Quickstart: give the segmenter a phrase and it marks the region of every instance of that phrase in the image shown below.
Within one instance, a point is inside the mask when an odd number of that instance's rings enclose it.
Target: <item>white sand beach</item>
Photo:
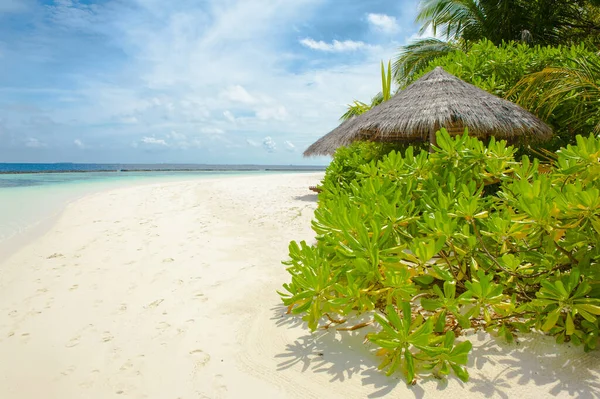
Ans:
[[[471,380],[466,384],[451,376],[446,382],[428,378],[409,388],[399,374],[389,378],[375,368],[378,363],[371,346],[363,344],[367,328],[350,333],[320,331],[312,335],[300,320],[287,316],[276,291],[290,278],[281,262],[286,258],[289,240],[314,240],[310,225],[317,196],[307,189],[319,181],[323,173],[268,175],[146,185],[97,193],[70,204],[48,233],[34,239],[0,264],[0,399],[136,398],[168,399],[225,398],[495,398],[600,398],[600,352],[584,353],[582,348],[555,344],[551,337],[525,336],[511,346],[482,333],[471,336],[474,346],[469,369]]]

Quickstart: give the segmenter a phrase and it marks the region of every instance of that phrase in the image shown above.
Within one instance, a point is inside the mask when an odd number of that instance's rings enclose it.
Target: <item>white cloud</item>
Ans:
[[[250,145],[251,146],[255,147],[259,147],[260,145],[261,144],[251,139],[246,139],[246,143]]]
[[[316,50],[328,52],[339,52],[354,51],[362,49],[369,47],[368,45],[361,41],[346,40],[344,41],[333,40],[330,44],[323,41],[317,41],[311,38],[306,38],[299,41],[304,46]]]
[[[138,149],[151,151],[198,146],[201,140],[206,150],[214,149],[216,161],[233,163],[250,159],[257,151],[240,151],[231,156],[223,150],[226,146],[261,147],[274,151],[279,147],[272,160],[303,161],[287,151],[289,140],[299,152],[336,126],[347,104],[354,100],[368,101],[380,88],[380,60],[391,58],[401,43],[381,43],[384,36],[365,31],[365,36],[341,36],[357,40],[318,41],[309,37],[307,27],[316,22],[315,11],[325,3],[320,0],[246,0],[169,2],[149,0],[99,2],[93,10],[82,6],[89,1],[62,2],[63,8],[81,8],[69,16],[73,21],[61,23],[64,29],[71,29],[74,42],[85,36],[76,31],[87,28],[97,43],[106,42],[119,56],[115,63],[109,58],[87,74],[67,69],[69,79],[61,80],[76,83],[62,88],[61,96],[76,99],[68,104],[49,104],[54,120],[73,129],[65,142],[74,150],[73,142],[84,131],[91,131],[90,137],[101,137],[106,148],[123,149],[135,142]],[[366,27],[366,7],[347,18],[362,17]],[[181,162],[200,158],[191,150],[187,159],[182,152]],[[294,51],[302,37],[302,46],[316,51]],[[37,130],[24,131],[20,137],[36,136]],[[128,149],[132,159],[145,152]],[[18,124],[14,116],[8,115],[11,129]],[[13,56],[12,43],[8,42],[7,56]],[[214,141],[216,136],[229,140],[229,144]],[[342,54],[322,62],[323,55]],[[74,51],[85,53],[88,49],[75,46]],[[337,28],[333,26],[325,34],[333,34]],[[97,52],[108,51],[100,45]],[[299,32],[292,30],[295,23]]]
[[[53,5],[48,5],[47,8],[51,20],[56,24],[64,28],[80,30],[86,30],[93,29],[98,21],[96,12],[98,8],[96,4],[83,4],[78,1],[80,0],[55,0]]]
[[[264,149],[268,152],[275,152],[277,148],[276,149],[276,144],[274,140],[269,136],[268,136],[264,138],[262,144]]]
[[[143,137],[140,141],[145,144],[155,145],[164,146],[168,146],[168,145],[164,139],[157,139],[153,137]]]
[[[255,98],[247,92],[245,88],[239,85],[235,85],[230,87],[222,93],[222,97],[228,100],[245,104],[253,104],[257,102]]]
[[[173,130],[168,135],[167,133],[167,138],[171,138],[177,140],[185,140],[187,135],[179,133]]]
[[[291,142],[286,140],[285,142],[284,140],[284,144],[287,151],[294,152],[296,150],[296,146]]]
[[[395,17],[384,14],[368,13],[367,18],[368,22],[376,29],[381,31],[385,33],[392,34],[398,32],[400,28],[397,21]]]
[[[120,122],[124,124],[135,124],[139,123],[139,121],[137,117],[133,116],[124,116],[119,119]]]
[[[224,130],[216,127],[202,127],[200,130],[201,133],[209,135],[220,135],[224,134]]]
[[[282,121],[286,119],[288,115],[287,111],[285,107],[280,105],[275,107],[265,108],[256,111],[256,117],[261,120],[277,120]]]
[[[79,139],[75,139],[73,142],[75,146],[81,149],[87,148],[86,147],[83,142]]]
[[[26,11],[31,5],[31,0],[0,0],[0,13],[14,13]]]
[[[235,118],[233,114],[228,110],[225,110],[223,113],[223,114],[227,120],[231,122],[235,122]]]
[[[31,148],[39,148],[46,147],[46,145],[36,138],[35,138],[30,137],[25,140],[25,146]]]

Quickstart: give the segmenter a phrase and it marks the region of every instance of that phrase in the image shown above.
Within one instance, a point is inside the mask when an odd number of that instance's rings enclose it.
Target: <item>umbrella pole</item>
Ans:
[[[436,133],[439,129],[439,125],[440,124],[436,123],[433,130],[430,131],[429,136],[430,147],[429,150],[430,153],[433,153],[434,151],[433,147],[438,144],[437,143]]]

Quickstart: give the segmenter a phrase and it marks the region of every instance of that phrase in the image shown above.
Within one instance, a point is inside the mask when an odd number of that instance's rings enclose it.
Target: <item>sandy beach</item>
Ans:
[[[581,347],[554,344],[553,338],[528,335],[509,345],[480,332],[471,336],[474,347],[469,368],[471,380],[466,384],[453,377],[445,381],[427,378],[408,388],[400,375],[389,377],[375,369],[378,363],[371,346],[362,344],[368,329],[349,332],[320,331],[312,335],[300,320],[286,316],[276,291],[289,278],[284,266],[289,240],[315,240],[310,225],[317,198],[307,187],[318,183],[323,173],[269,175],[155,184],[114,190],[92,195],[71,203],[46,234],[34,238],[0,265],[0,399],[165,398],[376,398],[381,397],[480,398],[600,398],[600,352],[584,353]]]

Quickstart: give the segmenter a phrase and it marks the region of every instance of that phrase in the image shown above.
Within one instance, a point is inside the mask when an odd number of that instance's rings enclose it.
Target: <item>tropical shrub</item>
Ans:
[[[600,44],[600,2],[596,0],[564,0],[559,2],[543,0],[421,0],[419,6],[419,12],[415,21],[421,25],[420,33],[424,34],[430,29],[434,35],[444,36],[445,41],[434,38],[418,39],[401,48],[394,64],[394,75],[401,88],[430,61],[456,50],[469,52],[472,44],[480,40],[488,40],[496,45],[500,45],[505,42],[514,41],[534,45],[568,45],[585,42],[591,48],[597,48]]]
[[[292,277],[280,293],[289,313],[302,316],[311,330],[335,327],[342,330],[351,330],[371,324],[375,330],[367,335],[388,374],[401,370],[411,384],[418,373],[431,373],[438,377],[453,373],[465,382],[468,378],[467,362],[472,343],[460,336],[464,329],[484,329],[511,342],[517,332],[541,331],[556,337],[557,342],[569,341],[588,350],[595,349],[598,344],[600,304],[600,137],[577,137],[577,145],[564,147],[557,153],[555,162],[541,174],[539,162],[525,157],[519,163],[514,160],[515,149],[493,139],[486,145],[466,134],[452,139],[444,129],[437,134],[438,147],[432,154],[409,147],[403,154],[395,151],[361,166],[354,179],[341,187],[326,179],[312,226],[317,235],[316,244],[290,242],[287,269]],[[360,323],[367,316],[371,321]]]
[[[351,182],[356,179],[357,175],[361,167],[371,162],[380,160],[391,151],[401,149],[403,145],[394,143],[385,143],[365,141],[357,141],[346,147],[344,146],[338,148],[326,170],[323,185],[330,188],[321,197],[328,196],[335,197],[338,190],[342,190],[348,187]]]

